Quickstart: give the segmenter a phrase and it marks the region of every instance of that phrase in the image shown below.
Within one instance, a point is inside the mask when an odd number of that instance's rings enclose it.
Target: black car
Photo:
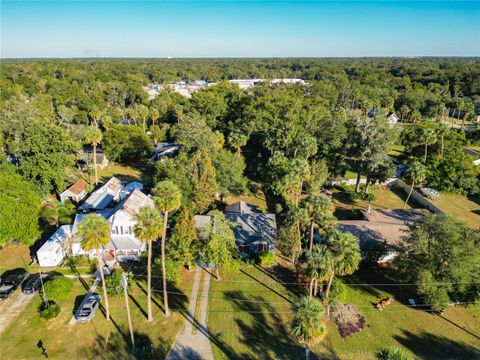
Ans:
[[[76,315],[76,318],[78,322],[88,322],[92,320],[95,316],[101,302],[101,298],[99,295],[95,294],[89,294],[85,302],[83,303],[81,308]]]
[[[30,294],[35,293],[40,289],[41,285],[41,279],[39,274],[35,274],[35,275],[30,276],[27,281],[25,281],[23,288],[23,293],[26,294]],[[47,275],[43,274],[42,275],[42,279],[44,283],[47,279]]]
[[[29,276],[29,273],[24,270],[17,273],[13,273],[5,276],[1,278],[0,285],[0,300],[8,298]]]

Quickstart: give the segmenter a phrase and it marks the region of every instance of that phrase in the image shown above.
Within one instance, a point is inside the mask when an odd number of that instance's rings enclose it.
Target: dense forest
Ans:
[[[13,200],[26,203],[17,208],[25,214],[25,220],[12,220],[9,227],[2,228],[0,244],[17,239],[29,244],[37,234],[32,216],[37,216],[41,197],[63,190],[79,177],[78,162],[81,149],[86,146],[100,147],[111,161],[130,164],[146,163],[151,148],[160,141],[175,141],[182,149],[179,158],[158,163],[153,171],[155,180],[172,179],[181,189],[184,204],[194,213],[203,213],[212,208],[219,197],[248,191],[248,178],[263,182],[266,189],[279,199],[276,211],[284,214],[287,224],[291,212],[298,204],[303,193],[320,189],[328,178],[342,177],[348,169],[368,178],[366,189],[360,189],[358,181],[355,191],[367,193],[369,185],[383,180],[392,175],[393,166],[388,154],[391,144],[405,144],[405,153],[401,160],[424,173],[422,181],[438,190],[474,195],[480,194],[480,173],[464,150],[466,144],[480,141],[480,131],[472,125],[469,132],[463,131],[463,123],[476,122],[480,100],[480,61],[476,59],[436,58],[396,59],[282,59],[56,60],[3,61],[1,69],[0,117],[1,207]],[[200,79],[219,83],[188,98],[166,90],[150,101],[141,86],[147,84]],[[233,78],[302,78],[309,84],[262,84],[246,91],[225,81]],[[390,126],[385,117],[390,111],[397,114],[403,126]],[[462,124],[460,128],[450,129],[450,115]],[[4,193],[9,184],[18,183],[21,176],[21,185]],[[377,116],[366,116],[372,107],[379,110]],[[22,226],[25,234],[17,234]]]

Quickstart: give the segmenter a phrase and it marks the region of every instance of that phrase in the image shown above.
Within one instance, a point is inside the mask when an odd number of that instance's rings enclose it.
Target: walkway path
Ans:
[[[187,322],[184,328],[178,337],[167,355],[165,360],[182,360],[186,359],[193,360],[213,360],[213,354],[210,342],[208,330],[206,324],[208,302],[208,298],[210,283],[210,273],[197,266],[195,274],[194,281],[187,315]],[[197,302],[202,274],[203,274],[203,284],[198,312],[196,310]],[[198,319],[195,319],[195,314],[198,314]]]

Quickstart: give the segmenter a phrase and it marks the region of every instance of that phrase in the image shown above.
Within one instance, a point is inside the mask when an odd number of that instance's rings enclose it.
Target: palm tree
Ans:
[[[316,224],[320,226],[323,232],[327,232],[329,228],[333,226],[332,221],[335,222],[335,218],[333,216],[333,205],[331,201],[327,196],[323,195],[311,195],[303,201],[303,206],[306,210],[309,216],[310,224],[310,236],[309,251],[312,251],[313,246],[314,230]]]
[[[167,283],[165,261],[165,249],[166,233],[168,222],[168,216],[170,212],[180,208],[182,195],[178,187],[171,181],[167,180],[158,183],[153,190],[155,206],[163,213],[163,229],[161,246],[162,268],[163,288],[163,292],[165,312],[165,317],[170,315],[168,303]]]
[[[85,216],[85,217],[78,227],[77,236],[81,238],[81,247],[85,252],[90,253],[91,251],[95,251],[98,258],[99,266],[105,301],[106,315],[107,321],[110,318],[108,298],[103,269],[103,252],[99,250],[110,242],[110,225],[106,219],[101,216],[90,214]]]
[[[61,224],[70,224],[75,213],[75,206],[69,201],[67,201],[63,204],[56,200],[57,199],[49,198],[43,203],[40,213],[40,217],[46,221],[49,225],[54,225],[58,228]]]
[[[92,144],[93,148],[93,158],[95,177],[95,185],[99,184],[98,183],[98,172],[97,165],[96,150],[97,146],[102,140],[103,136],[101,131],[96,125],[94,126],[90,126],[86,128],[85,134],[85,138],[87,142]]]
[[[154,129],[156,120],[158,120],[160,116],[159,110],[154,108],[150,110],[150,117],[152,121],[152,129],[153,141],[155,146],[157,145],[157,141],[156,132]]]
[[[298,303],[293,306],[294,316],[294,321],[292,329],[292,334],[297,338],[299,342],[307,344],[316,344],[326,335],[327,329],[324,323],[321,319],[324,313],[324,308],[321,302],[317,298],[302,297]]]
[[[311,278],[310,281],[310,288],[309,297],[317,296],[318,280],[322,280],[326,279],[330,277],[333,270],[333,255],[329,248],[323,244],[320,245],[318,244],[314,246],[312,251],[308,251],[306,255],[308,267],[308,272]]]
[[[412,181],[411,189],[403,206],[403,208],[405,208],[411,195],[412,194],[415,183],[420,183],[424,181],[426,177],[426,171],[425,166],[415,159],[410,165],[408,169],[408,175]]]
[[[147,297],[148,321],[153,321],[151,301],[151,271],[152,249],[152,242],[157,240],[163,232],[163,227],[162,216],[157,209],[148,206],[140,209],[139,213],[136,216],[136,224],[133,230],[136,237],[142,241],[148,244],[147,277]]]
[[[437,125],[436,133],[437,131],[437,136],[439,136],[441,140],[441,156],[443,159],[444,151],[444,137],[449,133],[450,129],[448,125],[442,122]]]
[[[428,146],[434,144],[437,140],[437,135],[434,129],[429,127],[428,127],[421,129],[421,133],[420,136],[424,145],[425,149],[424,154],[424,162],[426,163],[427,160]]]
[[[332,282],[335,275],[345,276],[350,274],[357,270],[361,259],[361,256],[358,238],[350,233],[346,233],[337,231],[335,234],[328,239],[327,245],[333,255],[332,264],[332,269],[326,290],[324,299],[327,303]]]

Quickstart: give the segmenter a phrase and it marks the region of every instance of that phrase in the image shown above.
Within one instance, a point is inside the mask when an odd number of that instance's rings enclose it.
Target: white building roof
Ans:
[[[40,248],[37,252],[48,252],[54,250],[60,245],[68,238],[72,236],[72,232],[73,226],[71,225],[61,225],[56,231]]]

